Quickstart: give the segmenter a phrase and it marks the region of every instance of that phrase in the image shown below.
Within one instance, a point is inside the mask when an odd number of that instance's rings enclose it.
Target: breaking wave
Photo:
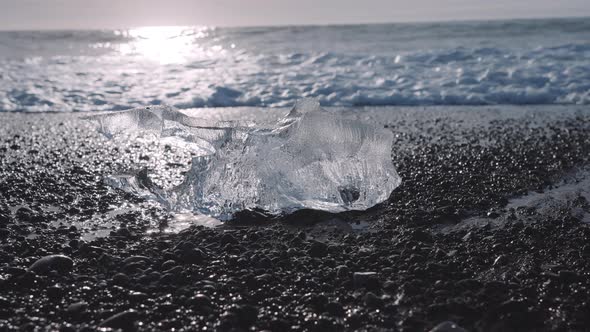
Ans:
[[[583,19],[473,23],[369,25],[365,26],[216,29],[208,28],[177,28],[89,32],[0,32],[0,111],[74,111],[119,110],[146,105],[168,104],[180,108],[248,106],[285,106],[302,97],[315,97],[325,106],[404,105],[573,104],[590,104],[590,25]]]

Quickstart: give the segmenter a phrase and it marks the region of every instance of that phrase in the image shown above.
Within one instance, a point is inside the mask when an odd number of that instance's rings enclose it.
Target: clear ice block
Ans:
[[[190,210],[222,219],[229,219],[239,211],[256,209],[265,211],[270,214],[285,214],[301,209],[312,209],[334,212],[366,209],[386,200],[401,181],[392,162],[392,133],[388,130],[355,120],[347,119],[322,109],[316,100],[305,99],[298,102],[288,114],[274,126],[261,126],[231,122],[209,123],[204,119],[192,118],[170,107],[162,106],[138,109],[93,117],[99,124],[100,131],[110,137],[137,131],[146,131],[159,135],[162,139],[197,152],[190,169],[181,185],[165,193],[169,206],[178,211]]]

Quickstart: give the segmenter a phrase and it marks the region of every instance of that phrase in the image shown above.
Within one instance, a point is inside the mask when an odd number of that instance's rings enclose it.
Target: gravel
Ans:
[[[253,212],[217,228],[193,226],[174,234],[167,230],[173,216],[155,204],[105,186],[102,176],[140,165],[149,168],[158,184],[169,187],[180,180],[190,156],[148,141],[116,145],[101,138],[74,114],[0,114],[0,330],[92,330],[100,326],[127,331],[182,330],[230,330],[315,331],[376,330],[427,331],[586,330],[590,323],[590,244],[590,226],[579,219],[579,210],[589,212],[590,203],[574,193],[566,205],[556,205],[550,214],[536,208],[506,208],[511,198],[557,186],[565,175],[590,166],[590,114],[583,109],[557,113],[551,109],[503,112],[476,108],[469,113],[446,109],[418,110],[392,115],[386,125],[396,132],[394,158],[403,182],[388,201],[367,211],[332,215],[302,212],[280,219],[266,219]],[[485,222],[467,229],[453,227],[474,216]]]

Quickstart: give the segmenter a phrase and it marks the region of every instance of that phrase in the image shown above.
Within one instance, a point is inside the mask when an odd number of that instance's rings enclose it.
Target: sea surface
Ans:
[[[284,107],[303,97],[317,97],[324,106],[550,104],[590,104],[590,18],[564,19],[331,26],[304,26],[236,28],[190,27],[156,27],[87,31],[0,31],[0,111],[89,111],[118,110],[147,105],[169,104],[183,109],[203,107],[261,106]]]

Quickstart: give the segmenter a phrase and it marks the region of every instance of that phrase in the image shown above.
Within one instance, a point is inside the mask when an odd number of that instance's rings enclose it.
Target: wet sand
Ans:
[[[365,212],[330,215],[303,213],[277,220],[259,220],[248,215],[215,229],[196,225],[177,232],[190,224],[186,218],[175,217],[155,204],[105,186],[102,176],[142,165],[152,170],[153,180],[166,187],[179,182],[190,161],[189,154],[147,140],[122,144],[105,140],[75,114],[0,114],[0,327],[9,330],[43,328],[73,330],[102,326],[132,330],[208,329],[303,330],[427,330],[449,320],[468,330],[585,330],[590,323],[590,253],[588,215],[590,208],[584,189],[590,154],[590,110],[586,107],[498,107],[370,108],[344,114],[389,126],[395,133],[393,160],[403,181],[388,201]],[[260,110],[216,110],[228,117],[256,115]],[[31,267],[39,259],[56,253],[68,257],[48,258]]]

